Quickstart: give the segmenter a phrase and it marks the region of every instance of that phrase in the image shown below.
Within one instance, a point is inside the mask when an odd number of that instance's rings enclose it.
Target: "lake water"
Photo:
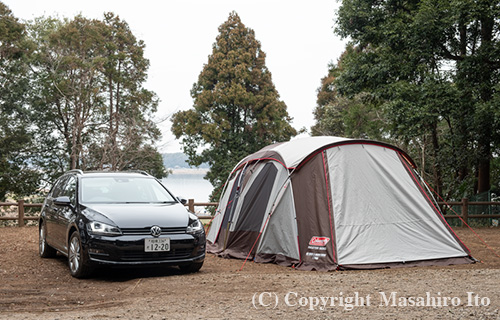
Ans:
[[[206,174],[206,170],[196,169],[174,169],[172,173],[166,178],[162,179],[163,184],[176,196],[188,199],[193,199],[197,202],[209,202],[209,196],[214,188],[209,181],[203,178]]]

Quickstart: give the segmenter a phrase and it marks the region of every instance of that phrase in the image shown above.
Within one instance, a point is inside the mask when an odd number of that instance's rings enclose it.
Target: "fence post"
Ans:
[[[194,213],[195,212],[194,209],[195,211],[194,204],[194,199],[189,199],[188,202],[188,207],[190,211]]]
[[[20,227],[24,227],[25,223],[24,225],[25,210],[24,205],[24,200],[19,200],[18,203],[18,226]]]
[[[468,221],[468,205],[469,201],[468,198],[463,198],[462,201],[462,210],[461,215],[463,220],[461,223],[462,227],[464,226],[464,222],[463,222],[464,220],[466,224],[470,223]]]

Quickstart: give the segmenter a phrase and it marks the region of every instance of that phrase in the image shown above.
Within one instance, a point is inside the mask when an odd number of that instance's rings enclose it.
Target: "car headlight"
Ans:
[[[187,228],[186,232],[190,234],[200,233],[200,232],[204,231],[204,227],[200,220],[194,215],[192,214],[190,214],[190,223],[188,227]]]
[[[107,224],[100,222],[94,221],[87,224],[87,229],[90,233],[104,235],[121,235],[122,233],[120,229],[118,227]]]

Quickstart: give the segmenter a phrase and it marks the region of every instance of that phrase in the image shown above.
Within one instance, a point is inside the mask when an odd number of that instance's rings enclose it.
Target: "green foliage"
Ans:
[[[86,170],[133,170],[138,169],[153,172],[160,178],[166,176],[167,172],[163,169],[161,156],[152,144],[160,138],[160,133],[151,117],[156,110],[158,101],[155,94],[141,87],[146,80],[149,63],[143,55],[145,45],[142,41],[138,41],[129,29],[128,24],[111,13],[106,13],[103,21],[77,16],[71,20],[60,21],[52,18],[40,18],[30,25],[30,34],[36,48],[32,59],[34,91],[31,99],[33,122],[37,127],[38,152],[41,156],[37,164],[48,172],[57,175],[68,169],[79,168]]]
[[[106,45],[104,76],[106,80],[106,98],[109,126],[99,141],[107,141],[102,148],[105,154],[100,160],[102,166],[107,163],[119,170],[138,166],[144,170],[152,170],[157,172],[158,177],[166,177],[166,171],[160,174],[158,166],[161,166],[161,157],[148,142],[158,140],[161,133],[152,120],[152,115],[157,109],[158,99],[154,93],[141,87],[146,80],[149,61],[143,57],[145,44],[135,38],[126,22],[122,21],[111,13],[106,13],[104,21],[106,26],[105,37]],[[139,159],[144,159],[143,164]]]
[[[420,164],[425,178],[432,180],[436,189],[450,197],[460,197],[487,190],[498,181],[490,181],[490,164],[492,157],[497,157],[500,143],[498,120],[500,111],[497,91],[500,77],[500,24],[500,12],[495,1],[474,2],[459,0],[426,0],[375,2],[368,0],[344,0],[338,12],[336,33],[352,39],[340,61],[332,85],[335,89],[336,122],[344,125],[343,132],[349,135],[355,133],[356,123],[348,115],[359,115],[362,123],[367,114],[374,111],[380,122],[373,127],[365,126],[359,127],[366,137],[375,138],[379,135],[409,150]],[[371,99],[360,101],[360,95]],[[341,104],[342,99],[348,99],[348,103]],[[318,103],[318,108],[326,108],[323,104]]]
[[[145,170],[160,178],[165,177],[167,173],[163,166],[161,154],[153,146],[160,137],[160,131],[151,119],[159,101],[154,93],[143,88],[150,62],[144,56],[144,43],[136,39],[127,24],[111,13],[105,14],[103,20],[85,18],[80,15],[72,19],[38,18],[25,24],[19,22],[5,5],[0,3],[0,201],[9,193],[22,197],[33,194],[40,188],[68,169],[79,168],[86,170]]]
[[[29,88],[28,81],[24,76],[28,69],[26,61],[29,50],[26,41],[25,26],[14,17],[11,11],[0,1],[0,201],[5,200],[6,193],[10,193],[20,196],[34,193],[38,185],[39,173],[30,167],[29,147],[32,141],[32,128],[26,125],[28,111],[25,106],[25,97],[24,92]]]
[[[245,27],[236,13],[232,11],[228,20],[219,27],[219,32],[211,54],[191,92],[194,102],[193,109],[176,113],[172,119],[172,131],[177,138],[182,137],[184,152],[188,155],[190,164],[197,166],[206,161],[211,167],[206,177],[216,188],[221,186],[236,163],[245,156],[269,144],[290,139],[297,132],[288,123],[292,120],[288,115],[285,103],[281,101],[272,81],[270,72],[265,65],[265,54],[256,38],[253,30]]]
[[[318,90],[317,106],[314,112],[316,123],[311,129],[312,135],[327,135],[357,138],[369,138],[379,140],[383,140],[386,135],[386,120],[381,116],[380,103],[379,99],[371,93],[364,91],[353,95],[349,98],[345,96],[341,95],[337,92],[337,77],[343,74],[344,70],[342,66],[343,61],[350,57],[347,51],[339,60],[338,66],[334,64],[330,64],[328,76],[322,79],[322,85]]]

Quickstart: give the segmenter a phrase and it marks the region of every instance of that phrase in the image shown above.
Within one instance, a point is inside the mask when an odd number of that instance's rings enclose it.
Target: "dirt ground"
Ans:
[[[500,258],[486,248],[470,230],[457,228],[456,232],[480,262],[475,264],[444,267],[423,267],[364,271],[320,272],[306,272],[276,265],[248,262],[240,272],[243,261],[219,258],[209,255],[201,271],[195,274],[183,275],[175,268],[153,269],[106,269],[98,271],[91,279],[77,280],[69,275],[65,258],[41,259],[38,255],[38,236],[36,227],[0,227],[0,319],[266,319],[306,319],[361,318],[372,319],[500,319]],[[500,253],[500,228],[475,230],[491,247]]]

